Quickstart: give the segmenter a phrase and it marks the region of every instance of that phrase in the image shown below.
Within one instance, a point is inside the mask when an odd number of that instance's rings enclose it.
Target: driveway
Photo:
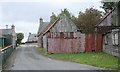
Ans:
[[[13,64],[11,68],[11,70],[99,70],[100,68],[95,67],[83,64],[76,63],[72,62],[68,62],[64,61],[51,59],[43,56],[38,53],[35,49],[34,46],[24,45],[20,45],[22,46],[18,47],[14,53],[15,57],[14,55],[14,60]]]

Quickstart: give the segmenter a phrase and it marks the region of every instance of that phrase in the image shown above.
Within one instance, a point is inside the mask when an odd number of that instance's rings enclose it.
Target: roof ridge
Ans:
[[[47,26],[49,27],[41,34],[43,35],[47,33],[57,22],[58,21],[63,17],[65,16],[69,21],[70,19],[70,23],[71,21],[73,25],[74,24],[76,27],[77,28],[78,28],[74,22],[73,22],[66,14],[60,15],[56,21],[50,25],[51,24],[47,24],[51,26]]]

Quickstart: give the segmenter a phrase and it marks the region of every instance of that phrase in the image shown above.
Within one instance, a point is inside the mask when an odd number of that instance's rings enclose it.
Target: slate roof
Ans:
[[[37,34],[29,34],[27,42],[33,41],[37,41]]]
[[[48,27],[47,25],[43,32],[43,36],[46,32],[47,34],[47,30],[48,31],[58,22],[60,18],[58,18],[54,23],[50,24],[48,24]]]
[[[38,31],[38,37],[42,32],[43,34],[44,29],[46,28],[49,23],[50,22],[42,22],[42,24],[40,24]]]
[[[0,29],[0,38],[5,38],[5,35],[11,35],[16,41],[17,39],[17,37],[15,31],[15,26],[13,25],[12,24],[11,28],[5,29]]]
[[[53,24],[49,24],[45,29],[43,33],[43,35],[47,33],[55,24],[57,24],[58,21],[62,19],[65,19],[65,21],[63,21],[68,23],[69,25],[70,23],[72,24],[77,28],[75,29],[79,30],[75,24],[64,14],[65,15],[61,15]],[[68,21],[66,21],[67,18]]]
[[[12,29],[0,29],[1,33],[0,31],[0,35],[9,35],[7,34],[12,35],[12,31],[13,33]]]

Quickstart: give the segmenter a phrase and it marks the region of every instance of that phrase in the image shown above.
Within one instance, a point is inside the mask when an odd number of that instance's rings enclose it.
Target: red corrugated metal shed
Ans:
[[[85,46],[85,51],[88,52],[92,52],[93,51],[98,52],[102,50],[102,34],[99,33],[99,34],[88,33],[86,34],[85,43],[86,41]],[[95,38],[96,35],[96,40]]]
[[[96,35],[96,52],[98,52],[102,51],[102,33],[101,35],[100,33]]]
[[[66,38],[64,35],[69,33],[51,33],[53,32],[49,33],[48,34],[48,52],[51,53],[76,53],[80,52],[80,49],[83,48],[83,44],[82,46],[83,42],[82,44],[81,41],[82,39],[79,37],[73,37],[72,33],[73,35],[73,32],[70,33],[71,34],[69,38],[68,35]]]

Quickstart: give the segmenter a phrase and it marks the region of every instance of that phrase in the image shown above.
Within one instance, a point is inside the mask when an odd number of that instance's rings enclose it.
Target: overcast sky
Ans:
[[[61,10],[62,9],[67,8],[73,15],[77,16],[80,11],[83,11],[84,12],[86,8],[88,8],[92,7],[97,9],[101,11],[102,11],[104,10],[99,7],[103,5],[101,3],[100,1],[102,0],[17,0],[19,1],[15,0],[9,0],[9,3],[8,0],[1,0],[2,2],[0,4],[0,28],[5,28],[5,25],[8,25],[9,27],[13,24],[15,25],[17,34],[19,32],[20,32],[24,33],[25,37],[23,41],[26,41],[28,36],[29,32],[33,33],[37,33],[39,25],[39,18],[43,18],[44,21],[48,21],[50,20],[50,16],[52,12],[57,13],[55,14],[59,14]]]

